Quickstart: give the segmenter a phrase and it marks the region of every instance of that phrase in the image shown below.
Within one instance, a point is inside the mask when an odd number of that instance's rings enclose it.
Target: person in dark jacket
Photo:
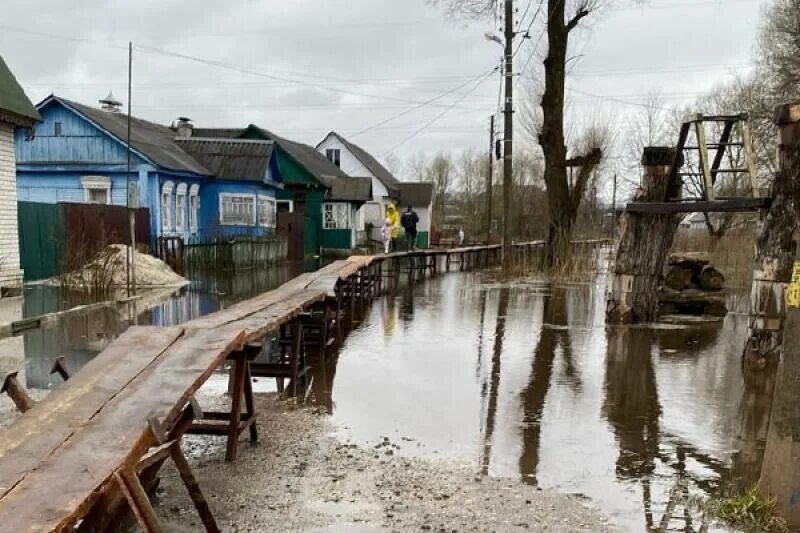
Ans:
[[[417,230],[417,225],[419,221],[419,218],[417,214],[413,209],[411,205],[409,205],[401,218],[401,224],[405,231],[407,250],[412,250],[416,248]]]

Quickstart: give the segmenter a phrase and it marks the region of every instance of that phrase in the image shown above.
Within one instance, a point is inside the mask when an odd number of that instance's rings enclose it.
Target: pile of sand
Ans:
[[[128,286],[128,245],[116,244],[107,247],[98,253],[92,260],[79,270],[71,272],[62,277],[59,282],[75,288],[87,288],[100,287],[115,288]],[[179,287],[188,284],[188,280],[174,272],[166,263],[150,255],[135,251],[135,270],[137,287]]]

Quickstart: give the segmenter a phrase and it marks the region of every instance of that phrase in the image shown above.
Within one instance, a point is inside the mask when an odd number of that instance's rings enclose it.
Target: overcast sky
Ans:
[[[168,124],[178,116],[190,116],[198,126],[240,126],[253,123],[300,141],[315,145],[329,130],[339,131],[383,159],[391,154],[401,160],[442,150],[484,149],[487,143],[488,117],[498,106],[499,73],[481,78],[500,62],[501,47],[483,38],[484,33],[500,24],[493,21],[455,22],[422,0],[273,0],[222,2],[215,0],[46,0],[3,0],[0,9],[0,51],[34,102],[52,93],[92,105],[112,90],[117,98],[126,102],[127,41],[134,41],[133,115]],[[666,105],[688,102],[735,73],[750,69],[761,7],[767,0],[650,0],[642,7],[632,7],[630,0],[611,0],[612,5],[579,34],[569,85],[574,118],[600,113],[612,116],[621,132],[648,93],[659,90]],[[531,36],[515,57],[516,68],[540,62],[540,53],[528,61],[534,49],[543,50],[541,12],[532,25]],[[537,12],[539,1],[516,0],[518,23],[524,30]]]

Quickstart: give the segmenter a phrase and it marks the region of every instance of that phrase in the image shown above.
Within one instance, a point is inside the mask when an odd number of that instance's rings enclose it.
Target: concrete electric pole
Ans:
[[[491,244],[492,220],[492,210],[493,195],[492,191],[493,187],[493,158],[495,134],[495,115],[490,115],[489,145],[486,191],[487,210],[486,233],[487,233],[486,237],[487,245]]]
[[[503,271],[507,273],[511,271],[512,261],[511,217],[513,154],[513,55],[514,23],[513,0],[505,0],[505,86],[504,129],[503,172],[503,224],[502,257]]]

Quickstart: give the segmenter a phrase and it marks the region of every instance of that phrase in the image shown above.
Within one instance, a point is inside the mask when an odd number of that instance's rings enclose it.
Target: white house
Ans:
[[[417,227],[419,234],[418,245],[426,248],[429,244],[433,185],[429,183],[413,183],[401,182],[371,154],[359,146],[349,141],[339,134],[332,131],[317,145],[317,150],[350,177],[368,177],[372,179],[372,199],[359,209],[356,224],[358,231],[364,231],[367,224],[371,224],[376,232],[371,238],[377,238],[377,232],[384,220],[386,207],[390,202],[396,204],[401,212],[410,204],[419,216],[420,220]]]
[[[32,135],[34,123],[41,120],[39,113],[28,98],[1,56],[0,59],[0,296],[4,295],[8,288],[21,286],[23,277],[20,262],[16,174],[15,129],[19,127],[29,129]]]

